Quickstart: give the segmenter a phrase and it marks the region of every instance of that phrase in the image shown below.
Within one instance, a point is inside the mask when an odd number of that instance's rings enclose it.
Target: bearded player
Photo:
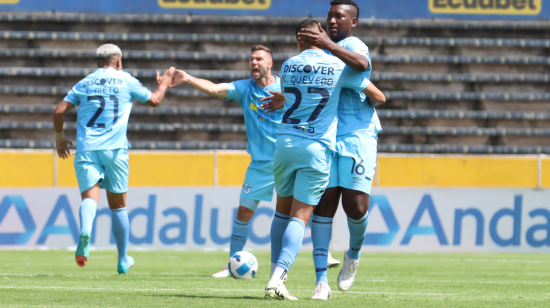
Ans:
[[[271,95],[269,91],[280,92],[280,79],[272,74],[273,59],[271,49],[261,45],[252,46],[249,62],[249,67],[251,74],[251,78],[227,83],[215,84],[207,80],[194,77],[184,71],[178,70],[171,87],[186,83],[211,96],[237,101],[243,109],[247,135],[249,143],[247,151],[251,156],[252,161],[248,168],[240,197],[237,216],[233,223],[233,228],[230,245],[230,256],[237,252],[242,251],[248,239],[250,222],[261,201],[272,201],[274,186],[273,164],[277,131],[284,112],[267,113],[262,110],[260,100]],[[230,277],[229,269],[225,268],[212,276],[217,278]],[[281,225],[287,226],[290,217],[281,218]]]

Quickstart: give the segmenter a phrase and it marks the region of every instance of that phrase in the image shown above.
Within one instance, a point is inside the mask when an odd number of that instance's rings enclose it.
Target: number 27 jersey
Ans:
[[[77,152],[128,148],[127,131],[129,116],[131,112],[133,99],[143,102],[150,100],[152,93],[130,74],[110,68],[106,69],[101,68],[89,75],[72,88],[64,100],[79,107],[77,115]]]
[[[319,141],[330,149],[335,150],[336,135],[338,122],[337,117],[337,109],[341,91],[344,87],[361,93],[370,83],[363,75],[348,67],[339,59],[320,50],[314,49],[309,49],[304,51],[299,55],[291,58],[284,63],[281,72],[281,88],[285,96],[285,112],[278,133],[280,135],[289,134]]]

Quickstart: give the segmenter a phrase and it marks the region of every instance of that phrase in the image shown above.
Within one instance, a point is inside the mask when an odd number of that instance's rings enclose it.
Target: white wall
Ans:
[[[550,190],[504,189],[476,189],[378,188],[373,190],[371,198],[370,223],[367,230],[365,250],[378,251],[393,251],[490,252],[550,252]],[[208,188],[186,187],[182,188],[131,188],[128,194],[128,204],[131,221],[131,247],[170,249],[222,249],[228,247],[233,216],[238,204],[240,188]],[[0,189],[0,248],[67,247],[76,246],[79,225],[78,214],[80,199],[78,189]],[[252,225],[251,237],[247,245],[249,249],[269,249],[269,238],[271,219],[274,212],[274,202],[262,202]],[[110,215],[99,215],[95,229],[94,245],[99,248],[114,247],[110,242]],[[344,250],[349,239],[345,215],[340,208],[335,221],[333,249]],[[99,206],[100,213],[109,213],[104,194]],[[467,213],[461,221],[460,213]],[[306,236],[306,244],[310,236],[309,230]],[[304,249],[311,249],[310,243]],[[477,230],[478,223],[482,228]]]

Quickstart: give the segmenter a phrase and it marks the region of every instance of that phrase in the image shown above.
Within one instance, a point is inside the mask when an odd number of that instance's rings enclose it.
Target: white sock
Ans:
[[[274,272],[277,265],[277,263],[271,263],[271,273],[270,271],[271,275],[269,276],[272,276]]]
[[[285,269],[280,266],[276,266],[275,270],[274,271],[271,279],[276,279],[282,281],[284,276],[287,272],[286,269]]]

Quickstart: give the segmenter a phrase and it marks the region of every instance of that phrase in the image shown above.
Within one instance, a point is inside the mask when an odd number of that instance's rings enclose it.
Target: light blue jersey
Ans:
[[[366,100],[366,95],[362,93],[358,93],[352,89],[343,89],[340,95],[340,100],[338,108],[338,136],[347,134],[355,131],[364,130],[378,134],[382,129],[379,119],[375,110]],[[355,37],[348,37],[337,44],[351,51],[356,52],[365,56],[369,59],[369,67],[367,71],[363,73],[364,77],[369,79],[372,71],[372,62],[368,47],[359,39]],[[332,53],[324,51],[328,54]]]
[[[227,84],[228,88],[228,100],[235,100],[243,107],[247,136],[249,143],[247,150],[253,161],[274,161],[275,144],[277,137],[277,130],[282,118],[284,111],[280,110],[272,113],[268,113],[262,110],[260,99],[270,96],[269,90],[276,92],[281,92],[279,77],[276,77],[276,81],[265,88],[258,86],[254,79],[241,80],[233,82]]]
[[[342,61],[335,57],[327,54],[320,50],[310,49],[304,51],[299,55],[289,59],[282,66],[281,86],[286,99],[283,118],[279,130],[279,135],[294,135],[319,141],[331,150],[335,151],[336,131],[338,123],[337,116],[338,103],[343,88],[349,88],[357,93],[365,89],[370,81],[354,70],[346,66]]]
[[[133,99],[143,102],[150,100],[152,93],[130,74],[111,68],[106,69],[100,68],[85,78],[72,88],[64,100],[79,107],[77,118],[77,152],[103,150],[128,149],[129,145],[127,138],[127,127]]]

